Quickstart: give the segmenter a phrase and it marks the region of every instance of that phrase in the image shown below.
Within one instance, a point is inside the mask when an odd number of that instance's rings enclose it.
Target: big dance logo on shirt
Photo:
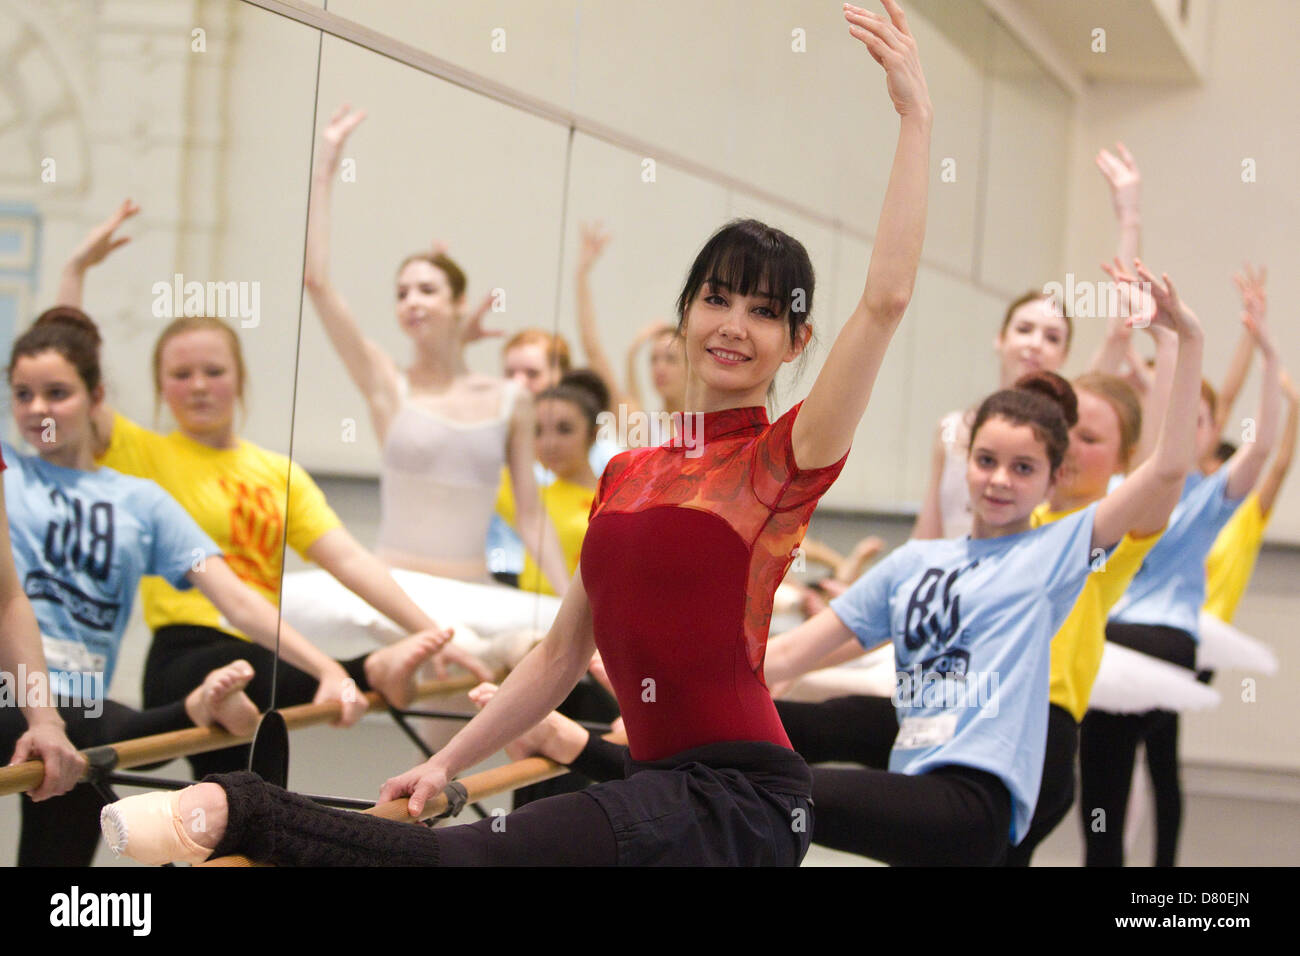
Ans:
[[[970,670],[970,633],[962,627],[960,597],[953,590],[959,578],[980,564],[978,559],[954,570],[934,567],[926,569],[909,598],[904,619],[903,644],[897,659],[896,684],[893,699],[895,706],[932,709],[979,708],[982,716],[996,716],[998,675],[977,673]]]
[[[95,630],[114,631],[121,608],[119,601],[104,601],[90,595],[62,574],[87,576],[92,582],[107,582],[112,564],[114,536],[114,514],[112,502],[96,501],[87,506],[80,498],[69,498],[61,489],[52,488],[49,496],[56,517],[48,523],[43,546],[45,569],[28,571],[24,581],[24,590],[30,601],[44,600],[62,605],[75,620]]]
[[[283,527],[279,501],[270,487],[265,485],[249,486],[244,482],[223,477],[218,481],[221,488],[233,502],[229,512],[231,546],[223,557],[239,577],[269,592],[276,592],[279,586],[278,557],[282,549],[281,535]]]

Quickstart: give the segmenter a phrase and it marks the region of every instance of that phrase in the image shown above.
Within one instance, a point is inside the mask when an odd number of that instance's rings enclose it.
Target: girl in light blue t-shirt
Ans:
[[[1109,496],[1057,522],[1032,529],[1030,512],[1046,497],[1069,445],[1069,427],[1076,418],[1074,395],[1068,383],[1051,373],[1037,373],[986,399],[974,419],[967,477],[974,516],[972,534],[962,539],[911,541],[880,562],[818,616],[770,643],[765,667],[768,681],[779,682],[813,669],[851,639],[867,649],[892,640],[898,665],[894,703],[900,723],[887,770],[814,767],[814,841],[898,865],[995,864],[1025,836],[1035,806],[1042,772],[1047,727],[1050,643],[1092,573],[1105,573],[1105,555],[1125,534],[1148,535],[1160,530],[1177,500],[1195,452],[1194,412],[1202,355],[1201,325],[1168,285],[1155,284],[1156,312],[1149,318],[1175,331],[1180,342],[1170,405],[1154,454]]]
[[[139,712],[106,698],[141,576],[159,575],[178,588],[199,587],[232,623],[273,646],[279,630],[287,652],[306,641],[281,622],[276,609],[237,578],[212,540],[174,500],[154,482],[95,466],[92,412],[103,396],[98,355],[100,339],[94,323],[76,308],[49,309],[15,342],[8,368],[13,416],[19,433],[39,454],[30,457],[3,443],[5,502],[17,576],[36,616],[48,671],[34,679],[45,684],[75,746],[88,747],[195,726],[219,725],[240,736],[253,733],[259,712],[243,690],[255,674],[249,662],[240,660],[214,670],[183,701]],[[19,864],[89,865],[98,836],[99,798],[83,784],[62,796],[36,803],[24,797]],[[19,707],[0,707],[0,749],[9,754],[25,734]],[[361,694],[350,695],[361,700],[349,722],[360,717],[366,706]],[[28,674],[22,691],[30,692],[34,675]],[[404,651],[383,650],[390,662]],[[438,643],[410,637],[428,643],[428,658]],[[8,693],[18,692],[11,678]]]

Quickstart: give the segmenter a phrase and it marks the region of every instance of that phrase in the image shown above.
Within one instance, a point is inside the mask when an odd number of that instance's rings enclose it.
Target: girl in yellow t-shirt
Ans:
[[[240,439],[233,428],[236,399],[242,401],[244,366],[238,335],[219,318],[187,316],[174,321],[158,336],[153,355],[155,397],[165,401],[180,427],[166,436],[137,425],[101,402],[96,411],[97,462],[125,473],[152,479],[172,495],[216,542],[235,574],[273,604],[278,603],[284,541],[415,636],[443,632],[402,590],[385,567],[347,532],[307,473],[287,458]],[[247,693],[262,709],[270,704],[273,651],[253,644],[202,595],[176,591],[164,582],[151,581],[141,587],[146,622],[154,634],[144,676],[144,706],[153,707],[182,698],[210,670],[234,659],[248,659],[258,673]],[[393,656],[380,652],[341,665],[305,641],[291,643],[282,627],[281,644],[286,659],[278,669],[276,700],[281,705],[310,702],[325,683],[337,699],[349,680],[399,698],[405,682],[393,683],[387,670]],[[79,306],[85,272],[125,240],[112,238],[115,230],[139,209],[128,202],[90,233],[65,266],[59,292],[60,303]],[[189,758],[199,775],[247,766],[243,747]],[[484,676],[491,672],[464,652],[448,647],[439,654],[439,670],[450,660]]]
[[[558,534],[566,567],[571,577],[576,570],[598,480],[587,457],[596,437],[598,409],[596,399],[586,390],[576,385],[563,383],[540,392],[536,400],[537,428],[536,451],[540,464],[556,476],[554,481],[543,486],[541,493],[543,504]],[[519,584],[520,589],[548,594],[555,594],[531,555],[527,553]],[[503,471],[497,502],[497,513],[513,527],[517,521],[515,504],[507,471]]]

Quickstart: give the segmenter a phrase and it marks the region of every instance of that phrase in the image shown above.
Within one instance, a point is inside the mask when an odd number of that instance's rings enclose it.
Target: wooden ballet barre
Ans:
[[[89,761],[81,780],[88,779],[92,772],[90,757],[111,750],[116,756],[112,769],[127,769],[251,742],[253,735],[237,736],[223,729],[195,727],[86,749],[81,752]],[[279,711],[288,728],[292,730],[327,722],[340,717],[342,703],[335,701],[292,706]],[[0,769],[0,795],[26,791],[39,786],[44,776],[44,766],[42,760],[34,760]],[[443,681],[422,682],[417,686],[415,698],[467,690],[481,682],[476,676],[467,675]],[[371,709],[387,710],[387,702],[374,690],[364,695]]]
[[[533,756],[456,780],[465,789],[468,803],[543,781],[568,772],[568,768],[544,757]],[[445,793],[441,792],[430,797],[419,817],[411,817],[407,810],[409,799],[405,797],[380,804],[360,812],[398,822],[413,822],[440,815],[448,809],[449,801]],[[206,861],[196,865],[206,867],[259,867],[270,865],[256,863],[241,855],[232,855]]]

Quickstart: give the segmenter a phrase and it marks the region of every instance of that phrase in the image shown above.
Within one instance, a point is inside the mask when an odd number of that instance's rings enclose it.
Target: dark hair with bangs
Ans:
[[[696,257],[677,302],[678,330],[680,334],[687,310],[706,284],[715,281],[737,296],[769,295],[787,322],[791,344],[795,342],[801,328],[807,324],[812,305],[815,279],[813,267],[804,246],[786,233],[753,219],[738,219],[727,223],[713,234]]]

